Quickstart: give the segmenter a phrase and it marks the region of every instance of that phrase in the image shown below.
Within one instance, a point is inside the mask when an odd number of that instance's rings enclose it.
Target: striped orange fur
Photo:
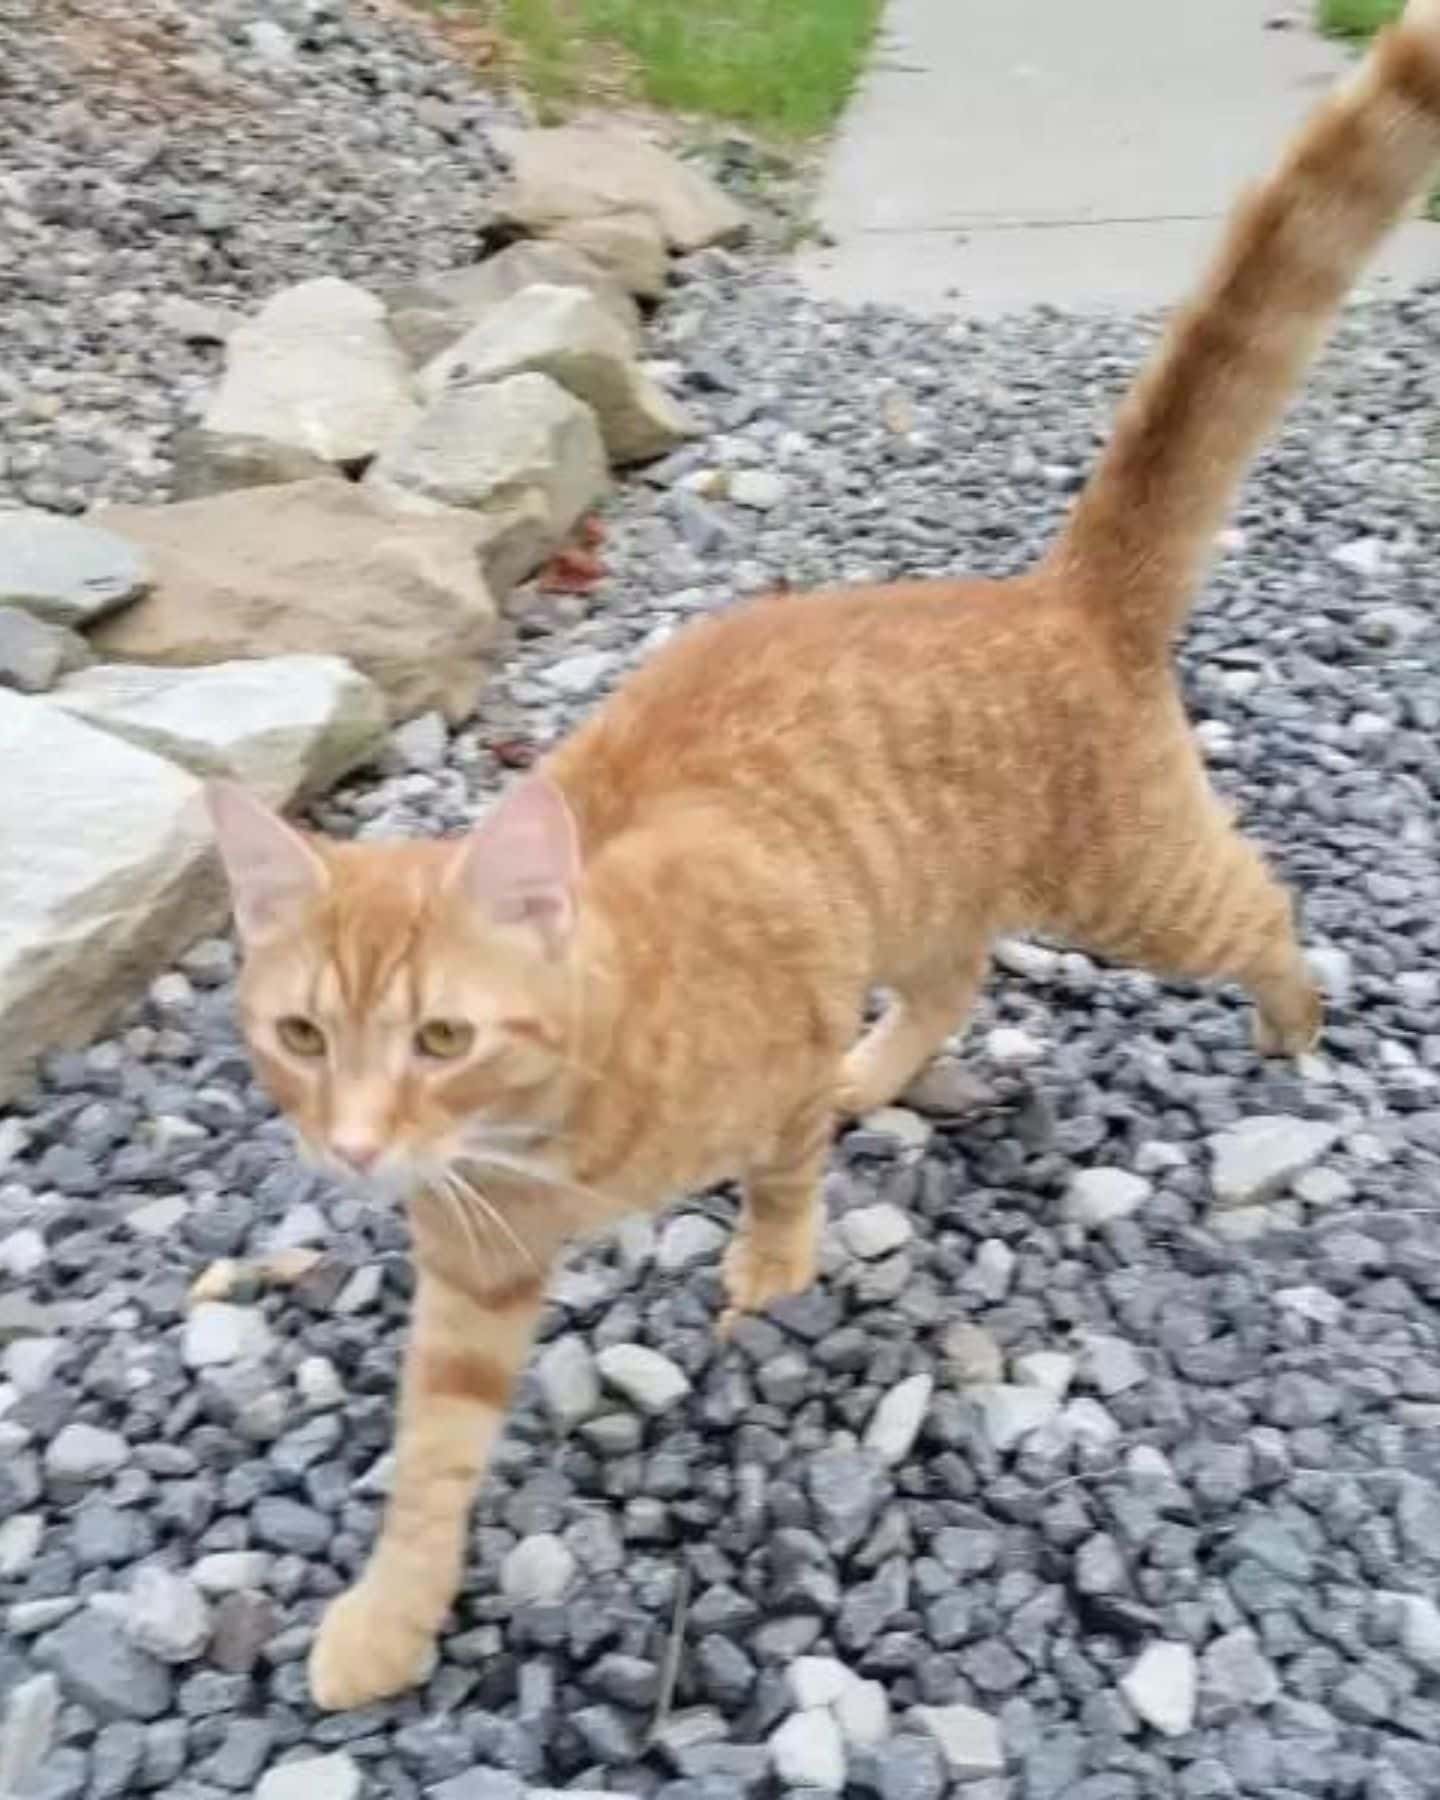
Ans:
[[[1110,443],[1050,555],[1018,580],[913,583],[763,601],[712,618],[675,638],[461,843],[337,845],[302,837],[232,789],[212,801],[247,950],[241,1008],[259,1072],[315,1150],[409,1191],[420,1277],[391,1505],[370,1569],[326,1617],[311,1666],[321,1705],[357,1705],[419,1679],[460,1578],[465,1509],[531,1336],[543,1273],[566,1238],[724,1176],[744,1179],[746,1202],[725,1270],[731,1307],[752,1309],[808,1284],[815,1270],[819,1179],[837,1110],[864,1111],[894,1096],[967,1012],[997,933],[1039,929],[1162,972],[1240,983],[1257,1001],[1261,1049],[1294,1053],[1315,1040],[1321,1007],[1294,936],[1291,902],[1213,795],[1183,713],[1168,654],[1236,488],[1366,257],[1440,161],[1440,0],[1415,1],[1301,131],[1273,175],[1237,207],[1212,266],[1121,408]],[[891,1010],[856,1044],[866,994],[880,986],[896,995]]]

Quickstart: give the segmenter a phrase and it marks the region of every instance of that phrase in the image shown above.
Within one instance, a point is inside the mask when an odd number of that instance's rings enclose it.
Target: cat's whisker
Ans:
[[[472,1253],[476,1266],[481,1266],[486,1261],[484,1248],[477,1220],[451,1175],[446,1171],[436,1185],[436,1189],[456,1219],[466,1244]]]
[[[607,1212],[615,1210],[613,1199],[601,1190],[563,1175],[539,1162],[507,1155],[502,1152],[486,1152],[482,1150],[471,1159],[483,1166],[487,1164],[503,1173],[511,1174],[545,1187],[590,1201],[605,1208]]]
[[[479,1210],[480,1215],[496,1227],[519,1254],[532,1272],[538,1276],[542,1273],[539,1261],[512,1224],[484,1193],[457,1170],[452,1172],[452,1179],[467,1201]]]

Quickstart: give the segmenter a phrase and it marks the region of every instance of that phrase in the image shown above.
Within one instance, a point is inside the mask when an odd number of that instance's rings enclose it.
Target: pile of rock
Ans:
[[[375,753],[389,725],[437,711],[453,724],[473,713],[507,595],[549,559],[604,496],[612,470],[666,454],[698,429],[642,358],[640,305],[663,291],[669,254],[735,238],[745,219],[706,179],[637,136],[608,128],[515,133],[508,146],[516,178],[501,210],[508,245],[483,262],[374,292],[329,276],[283,289],[246,320],[198,307],[188,329],[224,337],[225,369],[200,426],[176,444],[175,502],[106,508],[79,522],[36,511],[0,513],[0,754],[27,777],[0,793],[0,1102],[36,1053],[84,1038],[139,983],[215,921],[220,898],[196,777],[231,774],[283,807],[319,791]]]

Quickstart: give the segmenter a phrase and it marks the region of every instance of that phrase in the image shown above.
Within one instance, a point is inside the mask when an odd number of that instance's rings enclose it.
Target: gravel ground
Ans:
[[[74,512],[97,498],[147,499],[165,491],[167,441],[178,424],[193,421],[219,368],[218,348],[188,343],[179,298],[245,308],[287,283],[321,275],[393,280],[472,259],[499,168],[485,132],[507,110],[416,32],[386,21],[374,8],[332,0],[0,0],[0,348],[0,499]]]
[[[712,1336],[724,1194],[578,1254],[557,1281],[541,1348],[477,1515],[469,1592],[424,1695],[330,1719],[307,1706],[302,1663],[318,1608],[355,1573],[375,1530],[408,1282],[400,1226],[304,1173],[249,1077],[231,1021],[230,946],[204,944],[100,1045],[52,1060],[29,1103],[0,1118],[0,1343],[0,1412],[0,1692],[43,1666],[66,1690],[44,1797],[244,1793],[291,1746],[334,1757],[297,1794],[340,1800],[353,1764],[369,1797],[514,1800],[528,1783],[712,1800],[834,1789],[885,1800],[1222,1800],[1227,1795],[1412,1800],[1440,1791],[1440,1320],[1440,1112],[1437,624],[1420,523],[1435,517],[1436,298],[1357,311],[1247,495],[1184,655],[1187,689],[1219,781],[1297,886],[1335,1008],[1322,1053],[1296,1068],[1258,1064],[1235,996],[1183,993],[1038,946],[1008,946],[964,1049],[925,1102],[846,1133],[832,1161],[825,1281],[720,1349]],[[609,577],[593,597],[536,598],[475,724],[452,735],[422,721],[316,815],[339,832],[450,828],[685,616],[774,583],[1018,566],[1044,543],[1152,326],[1034,316],[972,330],[814,307],[781,282],[713,253],[692,260],[655,330],[654,353],[712,435],[619,491],[610,510]],[[141,310],[111,322],[116,256],[143,256],[136,290],[216,300],[326,269],[350,275],[460,255],[491,176],[478,149],[422,139],[450,193],[428,192],[412,157],[434,64],[320,0],[334,43],[271,118],[210,149],[226,168],[277,156],[294,208],[223,270],[193,219],[152,251],[91,242],[87,228],[54,221],[4,287],[0,351],[28,432],[11,451],[14,493],[30,500],[163,491],[163,435],[209,369]],[[185,1324],[185,1285],[211,1259],[299,1243],[326,1253],[302,1286]],[[6,156],[27,194],[84,162],[38,100]],[[309,154],[395,109],[397,139],[333,198]],[[188,180],[151,161],[125,193],[141,240],[170,214],[147,198]],[[207,8],[201,46],[274,13]],[[367,219],[381,193],[418,195],[413,223]],[[682,1648],[669,1718],[647,1739],[674,1647]],[[749,471],[724,501],[704,498],[714,466]],[[666,1360],[636,1369],[609,1352],[638,1343]],[[91,460],[76,480],[54,469],[77,444]],[[361,68],[395,70],[380,103]]]

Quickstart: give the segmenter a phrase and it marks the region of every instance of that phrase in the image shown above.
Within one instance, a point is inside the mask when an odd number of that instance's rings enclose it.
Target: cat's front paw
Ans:
[[[781,1298],[802,1292],[814,1283],[819,1268],[813,1229],[806,1229],[760,1246],[751,1232],[740,1230],[730,1244],[723,1262],[723,1287],[728,1304],[718,1324],[721,1335],[727,1335],[740,1314],[759,1311]]]
[[[1257,1053],[1265,1057],[1297,1057],[1314,1049],[1320,1038],[1324,1023],[1324,1003],[1318,990],[1311,988],[1302,991],[1290,1004],[1283,1016],[1270,1016],[1259,1010],[1254,1017],[1253,1038]]]
[[[395,1613],[375,1583],[363,1580],[331,1603],[323,1618],[309,1660],[309,1684],[314,1703],[324,1711],[350,1710],[405,1692],[426,1680],[435,1662],[435,1639]]]

